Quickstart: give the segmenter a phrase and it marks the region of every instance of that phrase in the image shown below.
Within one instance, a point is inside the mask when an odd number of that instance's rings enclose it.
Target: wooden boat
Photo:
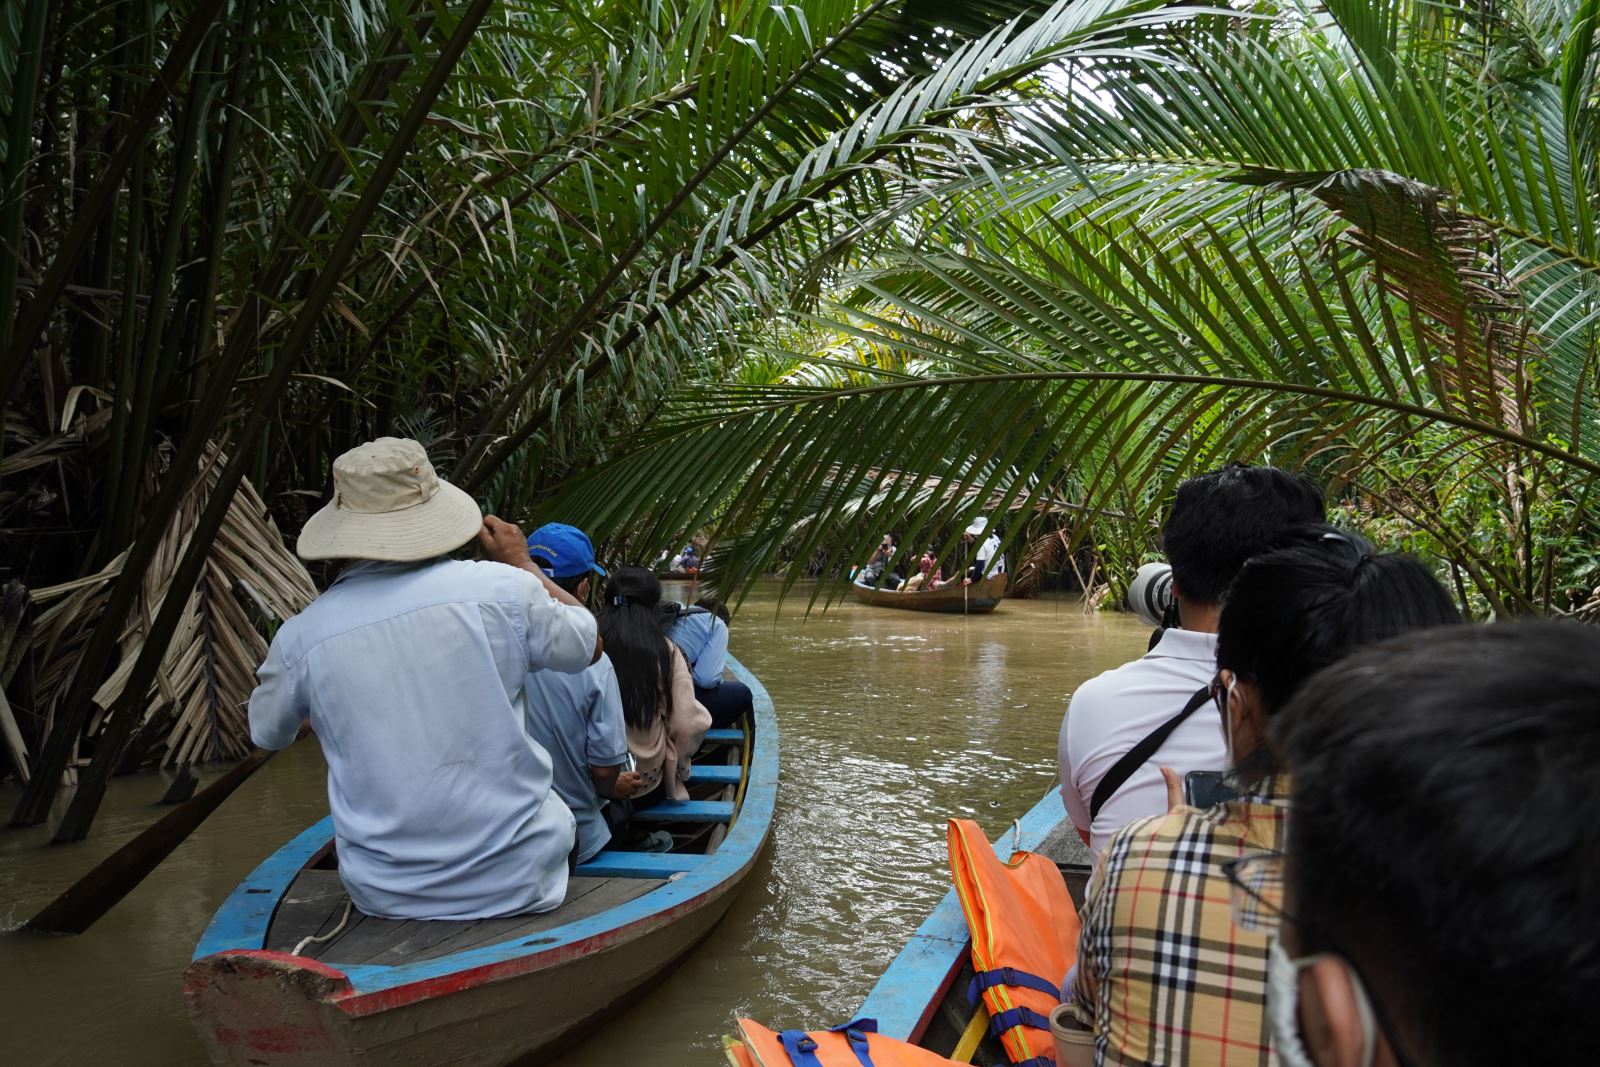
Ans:
[[[675,570],[662,572],[658,575],[659,580],[664,581],[678,581],[693,582],[697,580],[698,576],[698,570],[694,571]]]
[[[730,658],[730,669],[754,692],[754,720],[738,729],[712,731],[694,766],[688,802],[666,801],[636,817],[671,830],[676,848],[663,854],[605,851],[578,868],[562,907],[542,915],[472,921],[398,921],[351,914],[338,874],[330,819],[322,819],[267,859],[231,893],[206,930],[183,977],[190,1012],[215,1063],[256,1065],[409,1064],[487,1065],[541,1059],[582,1037],[656,984],[713,931],[753,869],[771,829],[778,775],[778,731],[771,700],[756,678]]]
[[[876,1018],[882,1034],[909,1042],[958,1061],[994,1067],[1011,1062],[997,1039],[987,1033],[987,1016],[980,1005],[970,1006],[965,993],[973,974],[970,932],[953,887],[918,929],[879,980],[855,1017]],[[1081,909],[1092,858],[1069,819],[1064,818],[1060,797],[1054,789],[995,842],[996,855],[1006,861],[1017,848],[1040,853],[1054,859],[1062,871],[1075,904]]]
[[[958,584],[939,589],[904,592],[853,584],[852,588],[858,600],[866,604],[912,610],[962,614],[976,614],[992,612],[1004,596],[1008,575],[1001,573],[964,587]]]

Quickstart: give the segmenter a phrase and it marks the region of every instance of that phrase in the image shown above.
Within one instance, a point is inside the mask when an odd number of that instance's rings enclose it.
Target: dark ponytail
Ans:
[[[614,569],[607,582],[598,623],[606,653],[613,664],[621,696],[625,722],[635,729],[649,729],[663,716],[671,683],[671,648],[660,626],[661,584],[654,574],[644,568],[628,566]]]
[[[1218,623],[1217,666],[1255,681],[1269,722],[1290,702],[1308,678],[1359,648],[1407,631],[1461,622],[1460,615],[1446,590],[1423,564],[1409,555],[1377,553],[1364,538],[1318,523],[1296,528],[1283,535],[1275,549],[1248,560],[1229,589]],[[1236,767],[1242,779],[1279,770],[1280,761],[1267,745]]]

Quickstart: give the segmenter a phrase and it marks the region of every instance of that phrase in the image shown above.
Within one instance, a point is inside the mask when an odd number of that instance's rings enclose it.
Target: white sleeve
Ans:
[[[597,632],[597,622],[593,614],[581,606],[567,605],[555,600],[535,577],[519,569],[517,573],[523,589],[528,662],[530,670],[549,669],[564,673],[577,673],[585,670],[593,659]]]
[[[282,750],[294,742],[302,721],[309,715],[309,706],[301,690],[295,686],[291,671],[284,661],[279,642],[275,640],[270,647],[266,659],[257,670],[258,683],[249,700],[248,717],[252,741],[259,747],[270,750]]]
[[[1062,722],[1058,738],[1058,764],[1061,782],[1060,793],[1065,810],[1075,826],[1085,832],[1090,832],[1092,821],[1087,804],[1078,786],[1071,748],[1072,704],[1069,703],[1068,711]],[[1078,700],[1075,694],[1073,704]]]

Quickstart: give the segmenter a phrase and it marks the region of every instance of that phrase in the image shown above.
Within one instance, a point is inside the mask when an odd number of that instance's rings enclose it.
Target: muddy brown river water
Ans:
[[[624,1063],[680,1067],[721,1063],[720,1038],[738,1013],[778,1026],[823,1026],[847,1020],[917,924],[945,892],[944,819],[974,817],[993,836],[1039,799],[1055,780],[1055,744],[1065,700],[1083,679],[1142,653],[1149,632],[1129,616],[1085,615],[1070,597],[1005,602],[994,615],[968,618],[897,611],[844,602],[805,615],[808,588],[802,587],[777,609],[776,585],[757,588],[735,617],[731,649],[765,684],[777,709],[781,732],[781,781],[772,844],[719,930],[672,978],[552,1066],[587,1067]],[[302,744],[282,754],[247,783],[150,878],[87,934],[65,940],[0,934],[0,1060],[8,1064],[188,1065],[205,1062],[185,1014],[179,977],[207,920],[232,887],[265,856],[326,811],[322,760],[314,744]],[[92,864],[151,821],[166,778],[142,775],[114,781],[91,840],[76,846],[47,847],[47,830],[0,831],[0,928],[11,929]],[[10,811],[17,790],[0,786],[0,810]]]

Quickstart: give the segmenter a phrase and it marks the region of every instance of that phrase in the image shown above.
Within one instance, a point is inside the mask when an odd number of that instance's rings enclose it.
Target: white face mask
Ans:
[[[1267,1014],[1275,1051],[1282,1067],[1318,1067],[1306,1049],[1300,1034],[1298,1004],[1300,971],[1328,957],[1324,954],[1292,960],[1275,937],[1269,944],[1267,971]],[[1363,1048],[1360,1063],[1361,1067],[1373,1067],[1376,1049],[1376,1024],[1365,990],[1354,973],[1349,973],[1363,1034]]]

